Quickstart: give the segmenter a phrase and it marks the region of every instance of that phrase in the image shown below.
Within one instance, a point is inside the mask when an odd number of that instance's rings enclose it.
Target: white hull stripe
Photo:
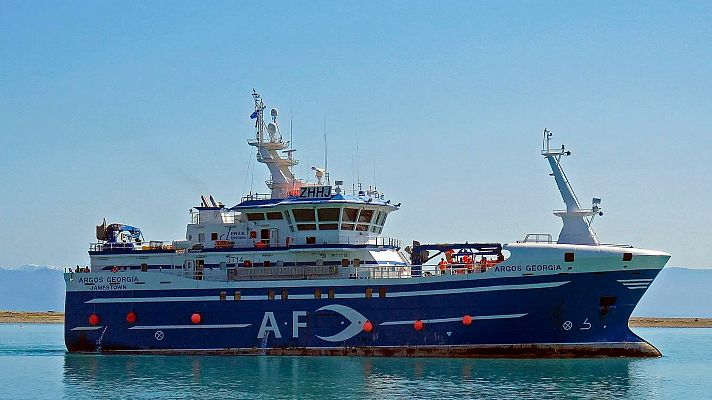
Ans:
[[[570,281],[561,281],[559,282],[540,283],[534,284],[502,285],[451,289],[442,289],[418,291],[392,292],[386,294],[386,297],[413,297],[454,294],[497,291],[538,289],[558,287],[570,283]],[[220,296],[181,296],[177,297],[152,297],[130,298],[123,297],[115,298],[97,298],[86,301],[87,304],[106,303],[137,303],[170,302],[205,301],[220,301]],[[340,294],[336,293],[334,297],[337,299],[343,299],[364,298],[364,293],[352,293]],[[242,296],[239,301],[268,300],[268,295],[254,295],[252,296]],[[314,299],[313,294],[302,294],[300,295],[290,295],[288,299],[299,299],[303,300]],[[276,293],[275,299],[279,299],[279,293]]]
[[[88,327],[81,326],[70,329],[73,331],[88,331],[97,330],[103,328],[103,326],[90,326]]]
[[[635,283],[623,283],[623,285],[627,287],[644,286],[646,287],[650,285],[649,284],[648,282],[637,282]]]
[[[500,319],[519,318],[528,314],[524,313],[522,314],[491,315],[483,316],[473,316],[472,319],[475,320],[489,320]],[[443,323],[454,322],[462,322],[463,317],[457,317],[453,318],[429,319],[420,320],[425,324]],[[406,320],[402,321],[389,321],[378,324],[381,326],[404,325],[411,325],[415,323],[415,320]]]
[[[647,286],[627,286],[627,288],[631,290],[638,289],[646,289],[649,287]]]
[[[159,330],[182,329],[220,329],[239,328],[243,328],[248,327],[252,324],[222,324],[206,325],[194,324],[192,325],[161,325],[139,326],[134,326],[128,329],[133,330]]]
[[[626,279],[622,280],[616,280],[619,282],[624,284],[639,283],[650,283],[654,280],[652,279]]]

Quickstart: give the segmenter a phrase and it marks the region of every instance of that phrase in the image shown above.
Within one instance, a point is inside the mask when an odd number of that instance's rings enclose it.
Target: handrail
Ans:
[[[518,241],[518,243],[553,243],[553,239],[551,234],[545,233],[528,233],[523,241]]]
[[[98,252],[109,250],[124,250],[128,249],[135,250],[176,250],[171,241],[149,241],[138,244],[139,243],[113,242],[102,242],[90,243],[89,251]]]
[[[263,193],[251,193],[247,195],[241,197],[241,202],[257,200],[269,200],[272,198],[271,194]]]

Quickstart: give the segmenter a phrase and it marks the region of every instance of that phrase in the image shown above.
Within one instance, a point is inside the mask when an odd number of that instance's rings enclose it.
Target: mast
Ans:
[[[271,174],[271,179],[265,182],[271,190],[271,198],[285,198],[289,196],[291,192],[301,187],[301,182],[295,178],[291,170],[293,166],[298,164],[298,160],[294,159],[292,155],[293,150],[284,150],[290,145],[283,141],[277,122],[278,110],[274,107],[270,111],[271,122],[265,123],[264,116],[264,111],[266,108],[259,94],[253,89],[252,97],[255,103],[255,110],[250,118],[256,119],[256,135],[254,140],[248,141],[248,144],[257,148],[256,161],[266,164]],[[283,152],[287,154],[287,158],[282,158],[279,152]]]
[[[550,142],[552,136],[552,132],[545,129],[541,154],[546,158],[549,163],[559,191],[566,206],[566,210],[554,211],[554,215],[558,216],[562,219],[563,225],[557,242],[567,244],[599,245],[599,241],[591,226],[595,215],[604,215],[600,210],[600,204],[601,200],[597,198],[592,199],[592,209],[582,209],[570,183],[561,166],[561,160],[562,156],[570,156],[571,152],[566,150],[564,145],[556,149],[551,149]]]

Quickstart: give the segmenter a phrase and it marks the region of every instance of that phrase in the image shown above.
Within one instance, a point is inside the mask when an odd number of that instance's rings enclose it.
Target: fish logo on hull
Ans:
[[[363,325],[367,319],[359,312],[347,306],[336,304],[324,306],[316,310],[316,312],[323,311],[333,311],[341,315],[351,323],[340,332],[330,336],[322,336],[316,335],[319,339],[330,342],[341,342],[349,339],[355,336],[363,330]]]

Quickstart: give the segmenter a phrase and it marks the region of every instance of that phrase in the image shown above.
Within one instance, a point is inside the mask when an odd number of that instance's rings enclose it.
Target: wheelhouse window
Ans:
[[[356,222],[357,220],[358,213],[358,209],[350,208],[344,208],[343,214],[342,221],[347,222]]]
[[[316,230],[316,224],[297,224],[297,226],[298,230],[302,231],[311,230]]]
[[[361,224],[357,225],[356,226],[356,231],[368,231],[368,225],[364,225]]]
[[[312,222],[316,221],[315,216],[315,209],[293,209],[292,211],[294,218],[296,222]]]
[[[265,217],[264,213],[247,213],[246,216],[247,214],[248,221],[256,221],[265,220]]]
[[[360,213],[358,218],[358,222],[365,223],[370,223],[374,214],[374,210],[370,209],[362,209]]]
[[[321,208],[317,210],[319,222],[338,222],[339,218],[340,210],[339,208]]]
[[[267,212],[266,215],[268,220],[281,220],[283,219],[282,214],[281,212]]]
[[[354,230],[355,225],[354,224],[350,224],[344,223],[341,226],[341,230]]]
[[[327,224],[319,224],[319,230],[337,230],[338,228],[338,224],[336,223],[329,223]]]

